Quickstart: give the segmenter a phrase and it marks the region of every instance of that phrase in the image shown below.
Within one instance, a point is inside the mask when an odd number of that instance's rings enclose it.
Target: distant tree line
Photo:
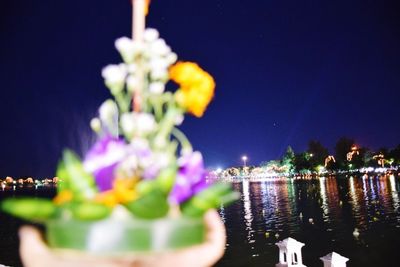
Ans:
[[[358,170],[365,167],[392,167],[400,165],[400,144],[391,149],[385,148],[381,148],[375,151],[365,147],[359,146],[353,138],[342,137],[337,142],[334,148],[334,153],[330,154],[328,149],[320,142],[316,140],[312,140],[308,143],[308,147],[306,151],[295,153],[290,145],[281,159],[274,160],[261,163],[261,167],[269,168],[275,171],[290,174],[307,174],[328,171],[332,172]]]

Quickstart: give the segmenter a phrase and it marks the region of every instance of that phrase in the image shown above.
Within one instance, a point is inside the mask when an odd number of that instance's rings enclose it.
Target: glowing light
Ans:
[[[384,168],[385,162],[386,161],[383,154],[381,152],[380,154],[373,156],[373,159],[377,160],[378,165],[379,165],[383,168]]]
[[[335,156],[329,155],[330,156],[326,157],[324,167],[326,168],[329,163],[329,162],[334,161],[332,162],[336,162],[335,158],[333,157]]]
[[[245,155],[243,155],[242,158],[243,164],[245,168],[246,166],[246,162],[248,161],[248,157]]]
[[[354,155],[357,154],[355,155],[359,155],[358,147],[355,145],[354,144],[351,148],[351,151],[347,153],[347,155],[346,156],[348,161],[351,161],[352,160]]]
[[[326,170],[324,166],[320,165],[318,165],[317,168],[318,173],[320,174],[326,172]]]

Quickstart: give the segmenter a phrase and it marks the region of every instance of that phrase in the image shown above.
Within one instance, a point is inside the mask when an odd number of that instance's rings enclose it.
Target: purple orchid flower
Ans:
[[[95,178],[96,183],[100,191],[106,191],[111,189],[114,177],[114,173],[117,166],[120,162],[126,155],[126,146],[127,146],[123,140],[110,136],[106,136],[97,141],[87,154],[83,163],[85,170],[93,174]]]
[[[206,170],[205,170],[202,156],[200,152],[194,152],[184,155],[178,159],[178,164],[179,168],[175,184],[170,194],[169,198],[171,202],[176,203],[181,203],[190,198],[190,197],[207,188],[209,186],[206,182]]]

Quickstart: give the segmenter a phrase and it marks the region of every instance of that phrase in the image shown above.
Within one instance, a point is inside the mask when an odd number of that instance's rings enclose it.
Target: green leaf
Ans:
[[[80,200],[90,199],[96,194],[97,190],[93,176],[89,174],[85,171],[81,162],[79,158],[75,153],[70,150],[66,149],[63,154],[63,163],[64,167],[61,164],[61,173],[65,172],[65,177],[67,184],[69,188],[73,193],[75,199]],[[62,168],[65,168],[64,172]]]
[[[70,186],[68,182],[70,181],[70,178],[66,169],[63,161],[59,161],[57,168],[56,175],[61,180],[57,185],[57,192],[59,193],[62,191],[66,190],[70,190]]]
[[[148,193],[140,198],[132,202],[125,204],[126,208],[134,215],[137,217],[145,219],[154,219],[163,217],[167,215],[169,207],[167,200],[167,196],[162,192],[158,190],[154,190]]]
[[[167,194],[170,192],[174,184],[176,177],[177,171],[177,167],[171,167],[162,171],[156,179],[157,182],[162,191]]]
[[[239,193],[233,191],[230,185],[221,183],[217,183],[202,191],[181,205],[181,209],[183,214],[190,217],[199,217],[203,216],[206,211],[214,208],[218,208],[222,205],[226,205],[233,202],[239,198]]]
[[[145,195],[146,195],[154,191],[159,187],[158,183],[154,180],[145,180],[141,181],[137,184],[136,189],[137,193],[142,196]]]
[[[98,203],[93,203],[87,202],[83,203],[78,203],[70,207],[74,218],[81,220],[85,220],[90,221],[95,220],[99,220],[103,219],[107,217],[111,214],[112,208],[106,206]]]
[[[39,222],[55,217],[57,213],[57,209],[51,200],[45,199],[13,198],[4,200],[1,204],[1,209],[5,212],[17,217],[28,220],[39,221]]]
[[[227,206],[231,204],[240,198],[240,193],[238,192],[231,192],[229,193],[224,195],[220,197],[220,205],[222,205]]]

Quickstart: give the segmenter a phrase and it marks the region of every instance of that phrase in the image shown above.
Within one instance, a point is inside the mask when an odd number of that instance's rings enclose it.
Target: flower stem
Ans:
[[[184,133],[178,129],[179,128],[174,127],[171,132],[174,137],[178,140],[181,145],[182,149],[180,150],[187,151],[193,151],[193,150],[192,146],[190,142]]]

